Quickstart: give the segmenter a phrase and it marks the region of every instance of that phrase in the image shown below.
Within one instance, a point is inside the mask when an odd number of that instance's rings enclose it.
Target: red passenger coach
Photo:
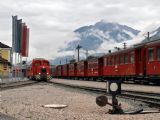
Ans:
[[[68,66],[70,65],[66,64],[62,66],[62,77],[68,77]]]
[[[67,78],[78,78],[76,79],[83,78],[90,79],[90,78],[94,80],[95,79],[103,78],[103,80],[117,79],[118,80],[130,81],[137,82],[135,81],[146,83],[152,82],[153,83],[160,83],[160,38],[159,40],[149,41],[140,43],[133,46],[132,47],[119,50],[112,53],[111,52],[101,57],[97,58],[92,58],[85,60],[77,62],[64,65],[59,65],[56,70],[57,76]]]
[[[103,71],[102,72],[103,68],[103,58],[95,58],[93,59],[89,59],[88,62],[88,66],[87,73],[89,78],[96,78],[99,77],[97,78],[102,77]]]
[[[62,70],[62,65],[58,65],[57,67],[56,65],[56,75],[54,76],[58,77],[62,77],[62,73],[63,75]]]
[[[68,76],[71,77],[76,77],[77,73],[77,63],[70,63],[69,65],[68,72]]]
[[[81,77],[82,78],[87,77],[87,61],[80,61],[78,62],[77,63],[77,77]]]
[[[160,40],[156,40],[158,41],[151,42],[146,44],[146,57],[147,55],[146,60],[146,74],[150,77],[154,78],[158,78],[159,82],[160,80]]]
[[[116,52],[107,54],[109,55],[104,56],[104,60],[103,75],[109,77],[114,77],[112,76],[117,77],[115,76],[119,77],[126,76],[126,75],[131,76],[136,75],[135,57],[136,56],[135,51],[134,49],[129,49],[120,51]]]

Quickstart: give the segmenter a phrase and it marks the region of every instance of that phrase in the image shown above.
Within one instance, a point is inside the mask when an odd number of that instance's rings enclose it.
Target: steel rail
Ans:
[[[38,83],[38,81],[35,81],[29,80],[27,81],[21,81],[9,83],[4,84],[0,84],[0,90],[12,89],[20,87],[23,87],[28,85],[32,85],[36,83]]]
[[[158,93],[154,93],[144,92],[134,91],[122,90],[121,94],[119,95],[117,95],[117,97],[122,98],[136,100],[147,103],[147,105],[148,103],[150,107],[156,107],[160,108],[160,94]],[[84,86],[69,84],[60,83],[54,82],[49,82],[49,83],[63,86],[68,87],[74,88],[81,89],[93,92],[106,94],[107,95],[111,96],[107,91],[107,90],[103,88],[99,88]]]

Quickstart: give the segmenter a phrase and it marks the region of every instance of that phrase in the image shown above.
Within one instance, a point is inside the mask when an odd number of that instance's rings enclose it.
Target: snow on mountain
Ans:
[[[66,48],[61,49],[59,52],[70,51],[76,50],[75,49],[78,44],[82,46],[84,48],[82,49],[87,49],[90,51],[97,50],[102,46],[103,46],[105,42],[105,47],[107,47],[106,44],[112,44],[112,45],[116,43],[120,43],[124,41],[132,40],[135,36],[137,36],[140,31],[132,28],[125,25],[123,25],[116,23],[106,22],[103,20],[101,20],[93,25],[85,26],[79,28],[74,31],[77,36],[77,39],[73,40],[66,45]],[[58,63],[61,57],[57,57],[59,58],[55,59],[56,62],[54,63]],[[62,63],[63,65],[63,61],[61,61]],[[64,60],[64,55],[63,58]]]
[[[149,35],[151,37],[149,39],[150,41],[160,39],[160,27],[155,30],[151,31]],[[143,42],[146,42],[148,40],[147,35]]]
[[[117,23],[111,23],[103,21],[99,21],[101,22],[98,22],[94,25],[87,26],[81,27],[75,30],[74,32],[77,34],[78,40],[73,41],[68,43],[67,49],[65,50],[71,50],[73,47],[73,45],[79,44],[85,48],[89,49],[90,50],[94,50],[98,48],[102,43],[106,41],[110,43],[117,43],[128,40],[132,40],[140,31],[134,29],[125,25],[121,25]]]

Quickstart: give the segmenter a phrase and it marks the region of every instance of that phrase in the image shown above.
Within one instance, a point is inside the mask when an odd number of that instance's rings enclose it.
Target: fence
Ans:
[[[19,71],[7,72],[0,72],[0,84],[14,82],[22,81],[27,80],[26,76],[26,72],[23,70]]]

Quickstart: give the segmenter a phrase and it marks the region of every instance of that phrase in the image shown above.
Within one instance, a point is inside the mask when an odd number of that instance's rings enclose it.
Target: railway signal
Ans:
[[[121,107],[121,104],[118,104],[118,100],[116,99],[116,95],[119,94],[121,94],[121,82],[117,80],[109,80],[108,82],[108,86],[107,90],[108,88],[108,93],[112,95],[112,103],[109,103],[108,100],[107,96],[104,95],[100,96],[99,95],[96,99],[97,106],[98,105],[102,107],[106,105],[106,104],[111,105],[113,109],[108,111],[110,112],[108,113],[115,114],[120,114],[124,113]]]

